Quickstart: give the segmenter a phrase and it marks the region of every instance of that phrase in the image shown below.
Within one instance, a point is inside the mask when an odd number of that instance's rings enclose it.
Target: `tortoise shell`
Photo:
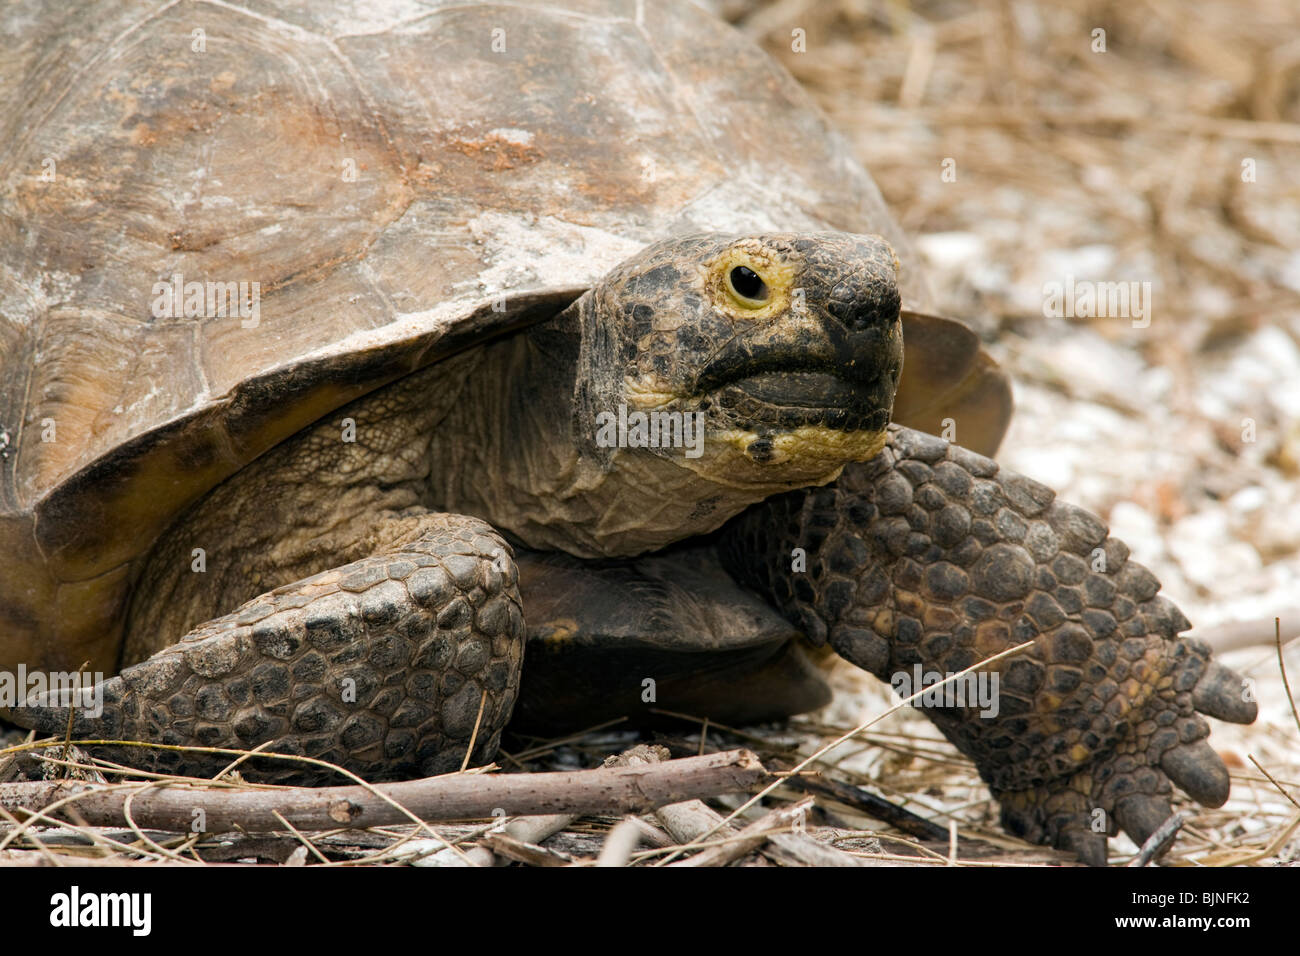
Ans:
[[[273,0],[255,6],[120,0],[54,5],[22,0],[0,11],[0,611],[0,667],[115,666],[124,603],[141,559],[176,516],[218,483],[291,434],[358,396],[470,345],[554,314],[622,258],[668,233],[838,229],[886,236],[902,259],[905,309],[929,308],[914,258],[872,181],[793,79],[754,44],[691,4],[596,0],[528,6],[485,3],[312,4]],[[1005,383],[970,331],[953,321],[908,316],[907,367],[895,417],[923,429],[959,400],[979,423],[962,440],[984,451],[997,446],[1009,412]]]

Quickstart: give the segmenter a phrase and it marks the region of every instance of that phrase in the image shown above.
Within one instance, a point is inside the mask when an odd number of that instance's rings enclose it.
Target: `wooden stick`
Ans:
[[[459,774],[377,785],[373,788],[424,820],[484,819],[500,808],[512,815],[573,814],[600,812],[639,813],[688,798],[751,792],[769,778],[757,756],[744,749],[659,763],[555,773]],[[139,827],[188,832],[198,809],[205,813],[208,833],[239,829],[249,832],[279,831],[284,827],[275,810],[300,830],[356,828],[407,823],[410,818],[366,788],[355,786],[245,790],[209,789],[191,785],[129,784],[106,785],[69,781],[43,781],[0,785],[0,806],[17,814],[38,810],[73,796],[78,813],[93,826],[123,826],[125,799],[132,793],[131,814]]]
[[[764,855],[781,864],[851,867],[873,865],[835,847],[822,843],[805,833],[781,833],[769,834],[763,849]],[[715,831],[727,838],[737,832],[721,815],[699,800],[695,799],[661,807],[656,812],[656,817],[673,838],[683,844],[692,843]],[[605,762],[607,766],[620,765],[653,764],[668,758],[668,751],[662,747],[639,746]]]
[[[511,820],[502,828],[502,832],[515,839],[524,843],[539,844],[551,836],[565,829],[578,818],[579,814],[552,814],[548,815],[522,816]]]
[[[671,865],[675,867],[712,867],[725,866],[762,847],[775,832],[788,830],[813,806],[813,797],[807,797],[797,803],[772,810],[735,833],[723,831],[725,842]]]
[[[767,845],[763,850],[763,854],[781,865],[829,867],[862,867],[883,865],[876,861],[864,860],[827,843],[823,843],[809,834],[794,832],[783,832],[771,834]]]
[[[492,833],[483,837],[483,845],[492,850],[494,854],[531,866],[549,867],[566,866],[573,862],[572,858],[566,854],[516,839],[505,833]]]
[[[712,829],[723,820],[721,816],[698,799],[691,799],[659,807],[654,815],[677,843],[691,843],[699,836]],[[659,765],[670,760],[670,752],[662,745],[638,745],[620,754],[606,758],[605,767],[625,767]],[[728,827],[729,832],[734,832],[734,828]]]
[[[562,814],[524,816],[513,818],[498,830],[492,831],[509,838],[517,845],[538,846],[549,837],[563,830],[578,819],[578,815]],[[467,849],[466,855],[475,865],[488,867],[504,865],[516,857],[507,853],[498,858],[485,844]],[[435,863],[440,864],[449,857],[449,851],[444,850],[435,855]]]
[[[1170,816],[1151,834],[1141,847],[1139,852],[1126,866],[1131,867],[1145,867],[1154,859],[1162,855],[1166,851],[1185,823],[1194,816],[1191,812],[1184,810]]]
[[[721,815],[707,806],[701,800],[695,799],[661,807],[656,812],[655,816],[672,837],[679,843],[690,843],[712,830],[723,820]],[[726,836],[735,831],[729,825],[725,831],[718,831]]]
[[[639,825],[639,818],[629,816],[615,826],[606,837],[600,853],[594,865],[598,867],[624,867],[628,865],[632,853],[640,843],[642,831]]]
[[[629,817],[628,819],[635,823],[640,831],[640,842],[648,847],[663,848],[676,845],[673,838],[663,829],[644,817]]]
[[[787,781],[790,785],[843,803],[873,818],[892,825],[919,839],[933,841],[948,841],[948,830],[862,788],[827,778],[811,778],[803,776],[790,776]]]

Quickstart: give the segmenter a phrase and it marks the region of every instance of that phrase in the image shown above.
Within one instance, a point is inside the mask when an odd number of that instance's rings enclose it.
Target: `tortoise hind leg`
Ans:
[[[480,519],[427,512],[390,518],[383,551],[259,596],[228,615],[205,622],[176,642],[97,687],[102,691],[102,715],[76,712],[73,735],[187,746],[248,749],[267,743],[267,751],[323,759],[372,779],[430,774],[459,769],[473,736],[475,761],[491,759],[518,690],[524,637],[516,570],[507,545]],[[142,769],[201,776],[219,771],[232,757],[144,747],[98,747],[94,753]],[[269,782],[313,783],[337,774],[299,761],[257,758],[240,766],[249,776]],[[9,715],[20,726],[61,734],[67,725],[67,708],[33,700]]]
[[[781,496],[746,512],[723,533],[723,558],[738,576],[768,595],[814,637],[885,681],[921,672],[925,684],[1028,641],[1033,647],[996,663],[985,677],[994,707],[944,699],[923,703],[930,718],[976,766],[1001,804],[1004,827],[1025,839],[1073,850],[1088,863],[1106,863],[1106,837],[1121,829],[1140,845],[1170,814],[1171,781],[1208,807],[1223,805],[1229,790],[1228,771],[1205,739],[1210,730],[1202,715],[1249,724],[1257,712],[1241,678],[1210,660],[1206,644],[1177,636],[1189,623],[1172,603],[1157,595],[1158,583],[1094,515],[1054,500],[1052,491],[971,452],[910,429],[891,426],[887,449],[873,461],[849,467],[835,485]],[[788,572],[790,550],[807,550],[807,573]]]

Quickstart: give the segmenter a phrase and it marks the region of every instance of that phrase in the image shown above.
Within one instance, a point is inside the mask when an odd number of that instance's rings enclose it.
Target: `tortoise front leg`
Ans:
[[[491,759],[518,691],[525,632],[517,587],[517,572],[506,543],[480,519],[414,510],[375,523],[377,536],[388,543],[379,553],[263,594],[228,615],[207,621],[164,649],[102,684],[103,714],[94,717],[79,709],[73,722],[73,736],[246,750],[267,743],[265,750],[323,759],[375,780],[454,771],[461,766],[473,738],[475,760]],[[230,763],[233,757],[144,747],[97,747],[94,754],[147,770],[207,777]],[[338,775],[299,761],[255,759],[239,767],[249,777],[275,783],[314,783]],[[21,726],[62,735],[69,713],[61,702],[33,699],[8,715]]]
[[[745,513],[725,529],[721,550],[732,573],[766,594],[818,644],[828,640],[839,653],[885,681],[920,670],[949,676],[1026,640],[1035,646],[991,666],[997,678],[995,707],[930,707],[926,712],[956,747],[972,759],[1001,805],[1005,829],[1029,840],[1071,849],[1090,865],[1106,864],[1106,837],[1121,829],[1140,844],[1170,815],[1170,780],[1204,805],[1221,806],[1230,792],[1227,768],[1206,741],[1210,729],[1201,714],[1247,724],[1257,715],[1241,678],[1212,660],[1204,642],[1176,636],[1190,625],[1174,605],[1156,594],[1159,584],[1094,515],[1054,500],[1053,491],[999,467],[995,462],[926,434],[891,425],[887,448],[871,462],[848,467],[835,485],[783,495]],[[806,572],[792,571],[792,552],[801,547],[806,555]]]

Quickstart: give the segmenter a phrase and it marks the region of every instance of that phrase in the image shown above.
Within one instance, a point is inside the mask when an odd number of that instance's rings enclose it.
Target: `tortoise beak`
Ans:
[[[778,321],[766,330],[758,343],[753,336],[735,339],[717,353],[698,375],[696,394],[713,396],[719,408],[740,420],[785,429],[817,425],[845,431],[881,429],[888,423],[902,365],[902,336],[897,310],[890,316],[875,308],[854,313],[841,311],[842,319],[824,309],[817,320]]]

